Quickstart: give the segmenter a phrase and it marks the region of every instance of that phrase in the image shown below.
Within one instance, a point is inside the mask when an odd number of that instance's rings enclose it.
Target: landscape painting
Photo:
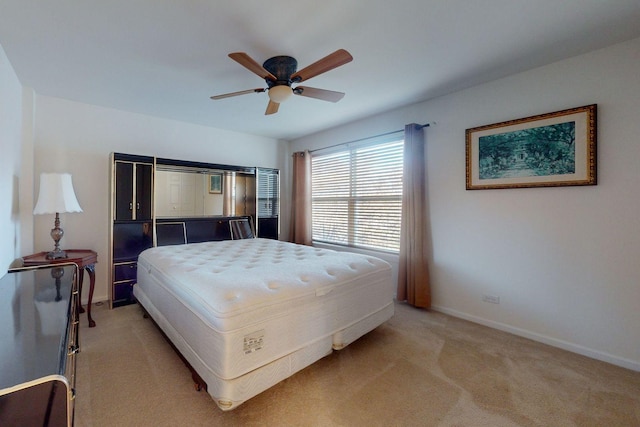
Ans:
[[[466,171],[467,189],[478,189],[578,185],[596,185],[596,104],[583,107],[468,129],[466,133]]]

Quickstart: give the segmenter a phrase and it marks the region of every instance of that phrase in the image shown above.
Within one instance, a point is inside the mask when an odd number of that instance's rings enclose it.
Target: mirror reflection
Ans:
[[[254,174],[224,170],[191,168],[157,165],[155,176],[155,210],[157,218],[172,218],[214,216],[236,216],[255,215],[256,180]]]

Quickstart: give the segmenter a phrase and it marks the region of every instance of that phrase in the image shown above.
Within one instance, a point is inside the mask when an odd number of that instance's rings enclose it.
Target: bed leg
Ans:
[[[205,381],[194,371],[196,370],[191,370],[192,376],[192,378],[194,382],[194,387],[197,392],[199,392],[203,390],[207,391],[207,385]]]
[[[139,303],[138,302],[138,306],[141,308],[142,312],[143,318],[146,319],[150,318],[150,316],[146,309]]]
[[[201,390],[207,391],[207,385],[205,381],[201,378],[195,370],[184,357],[171,341],[157,324],[153,318],[145,308],[140,304],[138,305],[142,308],[143,318],[150,319],[156,326],[160,332],[164,337],[180,358],[191,372],[195,390],[198,392],[203,391]]]

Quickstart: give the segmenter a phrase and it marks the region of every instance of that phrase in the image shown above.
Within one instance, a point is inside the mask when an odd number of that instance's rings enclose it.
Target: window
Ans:
[[[314,241],[363,248],[395,252],[399,252],[401,216],[403,156],[403,134],[398,134],[390,141],[388,135],[384,142],[366,143],[348,147],[338,151],[315,153],[312,157],[312,237]]]

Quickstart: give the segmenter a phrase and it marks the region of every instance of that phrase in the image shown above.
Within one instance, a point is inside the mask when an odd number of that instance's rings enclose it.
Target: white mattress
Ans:
[[[151,248],[141,254],[138,261],[138,284],[133,288],[136,297],[207,384],[209,392],[223,409],[229,409],[337,349],[343,347],[393,316],[393,289],[390,264],[375,257],[316,248],[267,239],[244,239]]]

